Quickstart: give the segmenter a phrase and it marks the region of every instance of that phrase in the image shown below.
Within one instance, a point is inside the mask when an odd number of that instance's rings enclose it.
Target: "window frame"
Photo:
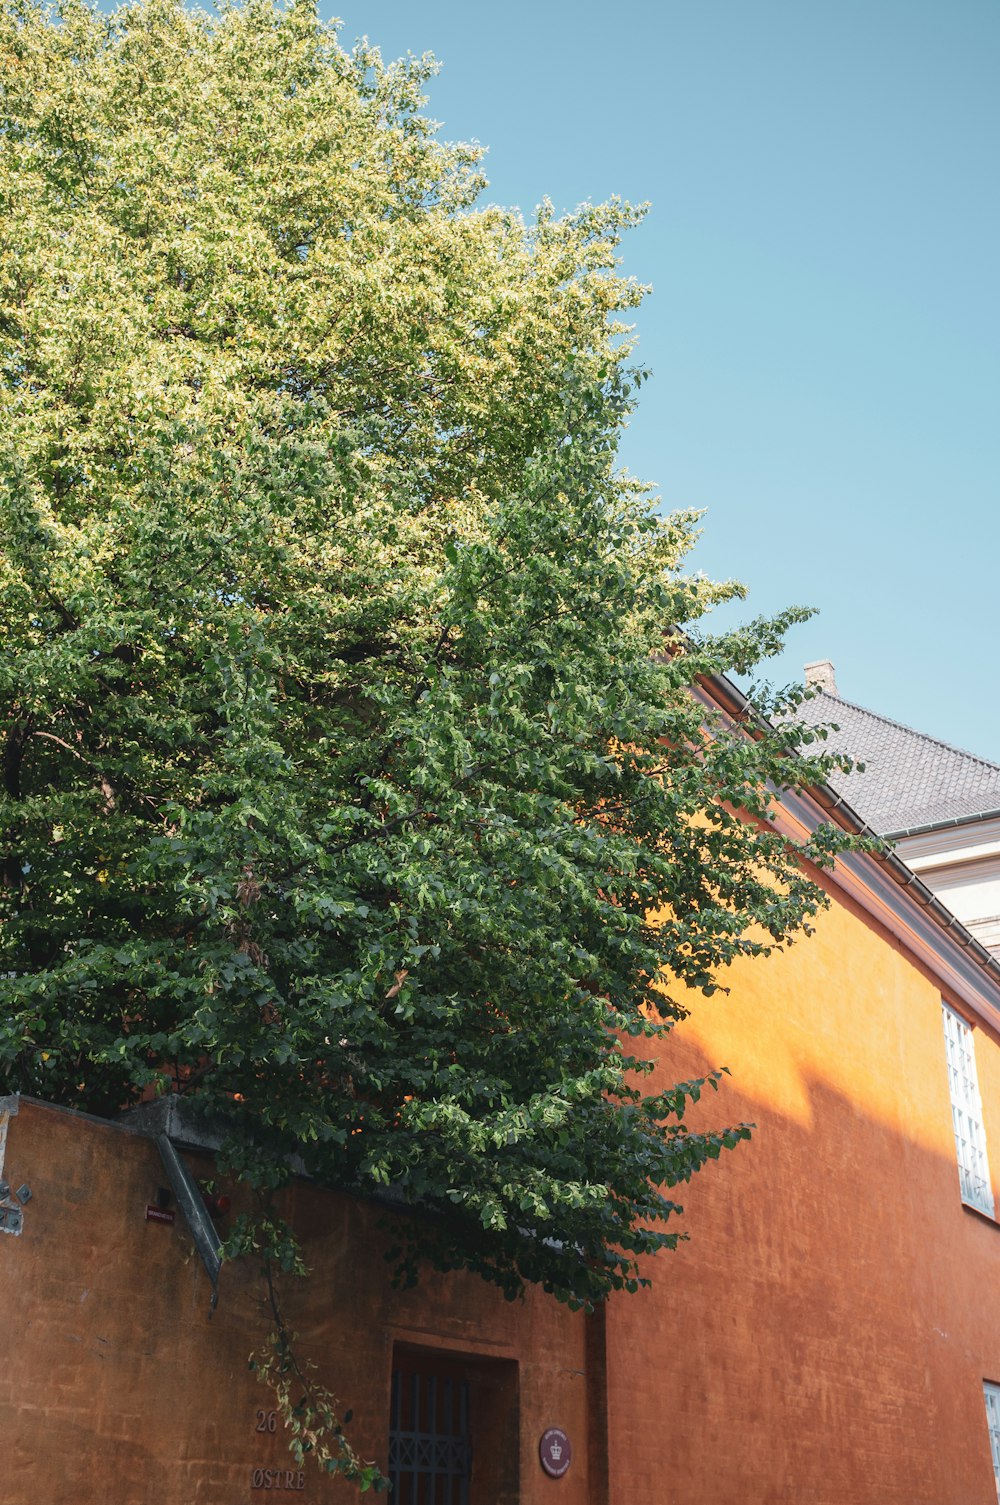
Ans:
[[[942,998],[942,1011],[950,1100],[962,1202],[991,1218],[995,1218],[995,1207],[988,1158],[981,1096],[978,1083],[973,1028]]]
[[[983,1390],[989,1441],[998,1501],[1000,1501],[1000,1385],[983,1379]]]

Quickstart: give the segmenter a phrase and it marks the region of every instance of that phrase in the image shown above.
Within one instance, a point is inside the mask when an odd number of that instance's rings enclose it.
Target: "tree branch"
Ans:
[[[105,798],[104,813],[109,814],[116,808],[116,795],[113,787],[106,777],[88,757],[63,739],[52,733],[41,731],[33,731],[27,735],[40,739],[49,740],[62,748],[87,766],[97,775],[100,789]]]

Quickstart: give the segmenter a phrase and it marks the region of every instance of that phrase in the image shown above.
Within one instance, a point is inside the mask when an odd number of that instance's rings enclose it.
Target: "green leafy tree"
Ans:
[[[672,1189],[748,1131],[689,1132],[683,1114],[705,1082],[649,1091],[649,1064],[694,991],[713,991],[727,962],[783,944],[819,905],[802,857],[768,823],[773,787],[817,777],[824,763],[788,759],[786,735],[727,730],[690,692],[699,675],[750,668],[801,612],[716,639],[697,633],[699,616],[735,590],[682,574],[695,516],[660,517],[648,489],[616,471],[616,443],[638,387],[624,323],[642,291],[617,270],[616,243],[637,213],[618,203],[534,219],[482,206],[476,149],[439,143],[420,111],[428,61],[386,64],[365,45],[347,53],[310,5],[254,0],[211,17],[169,0],[145,0],[109,15],[68,0],[55,12],[8,0],[0,32],[0,703],[3,719],[0,1084],[107,1114],[152,1088],[185,1093],[229,1119],[229,1163],[259,1188],[280,1184],[294,1155],[317,1179],[366,1193],[385,1188],[415,1207],[397,1269],[408,1279],[421,1259],[476,1271],[513,1297],[530,1281],[577,1305],[638,1282],[642,1257],[674,1242]]]

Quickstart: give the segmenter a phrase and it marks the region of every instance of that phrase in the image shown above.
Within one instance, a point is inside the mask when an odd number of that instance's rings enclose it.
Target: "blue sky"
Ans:
[[[742,578],[751,590],[742,616],[801,602],[819,608],[820,616],[796,631],[770,676],[784,683],[809,659],[832,658],[843,696],[1000,762],[997,607],[1000,590],[1000,210],[995,179],[1000,127],[1000,7],[992,0],[667,0],[598,6],[587,0],[508,0],[501,6],[458,0],[341,0],[344,42],[365,33],[388,55],[432,50],[443,64],[427,106],[448,139],[478,139],[488,147],[489,200],[530,209],[546,194],[561,208],[614,195],[653,203],[647,222],[623,246],[625,268],[655,289],[638,317],[640,359],[653,371],[621,454],[630,469],[658,483],[665,505],[707,508],[695,564],[709,575]]]

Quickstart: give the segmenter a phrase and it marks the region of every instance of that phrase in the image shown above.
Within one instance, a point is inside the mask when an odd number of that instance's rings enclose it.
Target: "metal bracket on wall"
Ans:
[[[20,1207],[4,1202],[0,1204],[0,1232],[9,1233],[17,1236],[22,1232],[23,1224],[23,1214]]]
[[[194,1177],[168,1136],[162,1133],[156,1136],[156,1142],[173,1192],[212,1284],[211,1310],[216,1307],[218,1279],[221,1268],[220,1244],[218,1234],[205,1207],[201,1192]]]
[[[8,1125],[10,1118],[18,1113],[19,1102],[17,1095],[13,1096],[0,1096],[0,1177],[3,1176]]]
[[[0,1096],[0,1232],[19,1236],[23,1229],[23,1214],[21,1208],[12,1196],[9,1182],[3,1178],[8,1123],[10,1118],[18,1112],[18,1100],[16,1096]],[[23,1203],[30,1198],[30,1190],[25,1186],[18,1191],[17,1195]],[[21,1190],[27,1191],[27,1196],[21,1197]]]

